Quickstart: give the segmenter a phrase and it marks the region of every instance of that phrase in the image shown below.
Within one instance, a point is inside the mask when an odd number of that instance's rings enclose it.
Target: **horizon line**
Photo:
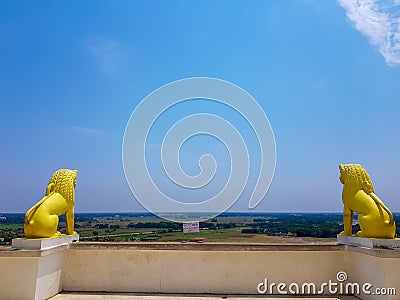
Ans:
[[[214,217],[216,217],[222,214],[229,213],[255,214],[260,213],[262,214],[271,213],[300,214],[328,214],[326,213],[335,214],[343,214],[343,212],[333,211],[260,211],[256,212],[242,211],[226,211],[228,212],[223,212],[216,216]],[[146,211],[140,212],[118,211],[105,212],[103,211],[88,211],[84,212],[75,212],[75,215],[80,214],[89,214],[87,213],[96,214],[150,214],[155,216],[158,217],[157,215],[151,212],[144,212]],[[27,212],[0,212],[0,216],[2,214],[24,214]],[[183,213],[179,212],[176,212],[172,213],[167,213],[170,214],[185,214]],[[391,213],[396,214],[400,214],[400,211],[394,211]],[[189,213],[192,214],[201,214],[206,212],[198,212],[196,213]],[[353,213],[357,214],[356,212]]]

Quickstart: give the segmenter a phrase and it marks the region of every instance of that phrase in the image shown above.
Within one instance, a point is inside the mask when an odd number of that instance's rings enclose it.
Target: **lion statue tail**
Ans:
[[[379,197],[372,192],[371,191],[370,195],[375,202],[381,207],[385,210],[389,217],[389,220],[385,220],[385,224],[390,227],[394,225],[394,218],[392,213],[385,205]]]

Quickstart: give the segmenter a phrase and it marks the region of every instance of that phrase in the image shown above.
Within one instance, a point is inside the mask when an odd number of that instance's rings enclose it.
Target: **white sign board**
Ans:
[[[188,233],[199,232],[199,222],[191,222],[189,223],[183,223],[183,231],[184,233]]]

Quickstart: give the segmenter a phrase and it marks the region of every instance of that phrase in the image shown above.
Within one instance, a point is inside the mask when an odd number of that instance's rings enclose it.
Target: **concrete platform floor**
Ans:
[[[340,296],[342,297],[328,296],[316,297],[304,296],[292,297],[276,296],[268,295],[270,296],[260,295],[261,296],[253,295],[204,295],[172,294],[162,294],[156,295],[129,293],[68,293],[64,292],[51,298],[51,300],[125,300],[218,300],[222,299],[237,300],[272,299],[288,300],[299,299],[331,300],[352,300],[360,298],[349,296]]]

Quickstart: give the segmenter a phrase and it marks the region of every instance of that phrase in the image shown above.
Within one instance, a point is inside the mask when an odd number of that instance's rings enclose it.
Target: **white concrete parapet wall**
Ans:
[[[267,278],[269,283],[300,284],[313,283],[318,287],[329,280],[337,282],[337,273],[345,272],[348,278],[346,282],[356,282],[360,284],[368,281],[376,287],[395,287],[400,293],[400,252],[396,250],[364,249],[339,245],[299,245],[225,244],[221,243],[199,244],[157,243],[78,243],[72,245],[66,255],[63,273],[63,287],[65,291],[141,292],[150,293],[191,293],[232,294],[258,294],[257,286]],[[376,299],[376,295],[359,295],[363,299]],[[379,299],[394,299],[399,298],[379,296]],[[272,294],[278,294],[275,288]],[[330,295],[327,290],[323,293]]]
[[[300,245],[203,243],[82,243],[72,244],[57,252],[47,252],[52,250],[37,250],[0,251],[0,299],[36,299],[42,299],[46,297],[40,292],[49,288],[45,283],[52,280],[50,276],[58,276],[58,269],[62,269],[58,290],[77,292],[116,292],[163,293],[258,294],[257,286],[267,279],[269,284],[274,283],[296,284],[314,283],[318,290],[322,284],[330,280],[336,282],[338,272],[345,272],[347,276],[346,282],[356,282],[360,284],[370,282],[375,287],[393,287],[397,289],[398,296],[358,295],[362,299],[400,299],[400,250],[366,249],[342,245]],[[59,267],[57,254],[63,256],[63,263]],[[42,270],[36,266],[42,258]],[[278,294],[276,285],[272,294]],[[33,286],[37,279],[36,290]],[[325,296],[330,294],[325,290]],[[271,294],[269,289],[266,294]]]
[[[344,252],[339,250],[340,246],[315,247],[293,246],[269,246],[242,244],[191,244],[160,244],[150,245],[104,244],[83,244],[75,245],[68,251],[63,276],[64,290],[69,291],[77,290],[88,291],[112,291],[164,293],[182,293],[257,294],[257,285],[266,277],[277,282],[291,282],[297,280],[312,280],[317,283],[326,278],[334,278],[343,259]]]

